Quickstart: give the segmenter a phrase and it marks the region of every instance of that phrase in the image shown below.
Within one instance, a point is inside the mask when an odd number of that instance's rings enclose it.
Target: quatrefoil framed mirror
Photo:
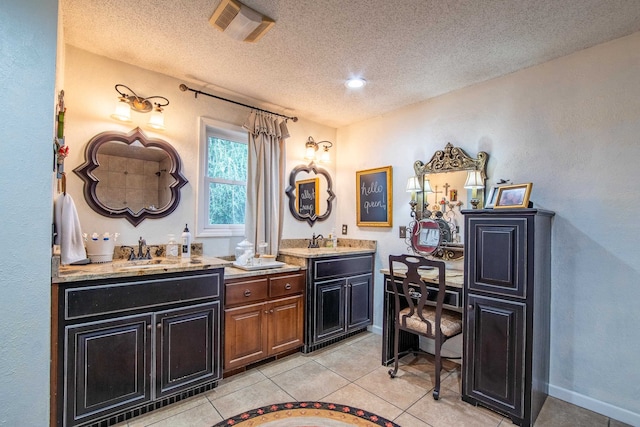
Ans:
[[[123,218],[136,226],[144,220],[166,217],[178,207],[180,200],[180,189],[188,182],[181,172],[181,159],[172,145],[161,139],[147,137],[139,127],[128,133],[108,131],[97,134],[87,143],[84,163],[73,170],[84,182],[83,191],[86,202],[96,213],[111,218]]]

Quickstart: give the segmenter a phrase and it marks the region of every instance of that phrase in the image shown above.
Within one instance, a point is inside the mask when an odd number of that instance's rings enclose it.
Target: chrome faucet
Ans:
[[[122,249],[130,249],[129,261],[141,260],[144,259],[151,259],[150,253],[150,249],[148,246],[147,249],[146,256],[143,251],[143,247],[146,246],[146,240],[140,237],[138,243],[138,251],[137,256],[134,248],[130,246],[121,246]]]
[[[320,239],[324,239],[323,235],[321,234],[320,233],[317,237],[314,232],[311,240],[310,241],[308,248],[319,248],[319,246],[318,242]]]
[[[137,257],[138,259],[142,259],[144,258],[143,251],[143,246],[146,246],[146,240],[144,239],[140,236],[139,238],[138,245],[138,253]]]

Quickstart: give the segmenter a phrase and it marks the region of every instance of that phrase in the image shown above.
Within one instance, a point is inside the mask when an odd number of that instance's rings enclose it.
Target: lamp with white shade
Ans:
[[[465,189],[472,189],[472,197],[470,201],[473,209],[477,209],[480,201],[478,198],[478,189],[484,187],[484,181],[481,175],[481,172],[477,170],[468,171],[467,179],[464,185]]]

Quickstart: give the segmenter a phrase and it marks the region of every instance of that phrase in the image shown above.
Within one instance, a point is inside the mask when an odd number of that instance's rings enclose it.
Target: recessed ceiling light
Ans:
[[[358,77],[359,78],[352,78],[348,79],[345,83],[345,86],[352,89],[363,88],[366,84],[366,80]]]

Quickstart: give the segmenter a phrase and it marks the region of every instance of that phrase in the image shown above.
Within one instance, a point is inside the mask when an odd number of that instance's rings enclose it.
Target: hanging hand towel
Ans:
[[[54,205],[54,220],[57,234],[55,242],[60,245],[61,259],[61,263],[66,265],[86,259],[86,253],[80,223],[75,205],[72,198],[69,194],[61,194],[56,200]]]

